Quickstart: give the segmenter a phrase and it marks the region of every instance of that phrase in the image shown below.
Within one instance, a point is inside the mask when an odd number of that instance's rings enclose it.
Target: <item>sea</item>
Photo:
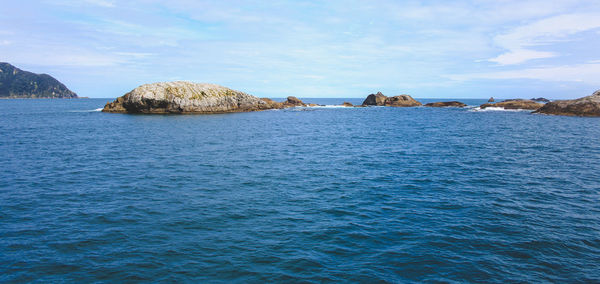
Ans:
[[[359,105],[363,99],[302,99],[327,106],[213,115],[136,115],[99,112],[108,99],[49,100],[21,99],[0,101],[0,282],[103,283],[139,282],[226,283],[300,282],[305,283],[340,282],[345,283],[482,282],[543,282],[600,283],[600,118],[537,115],[526,111],[479,110],[476,106],[487,100],[460,100],[471,106],[466,108],[388,107],[345,108],[333,106],[346,101]]]

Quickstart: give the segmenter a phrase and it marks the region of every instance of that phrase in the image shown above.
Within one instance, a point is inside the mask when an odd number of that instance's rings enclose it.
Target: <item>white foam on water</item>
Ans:
[[[98,112],[102,111],[103,108],[96,108],[98,109],[88,110],[80,110],[68,111],[71,112]]]
[[[469,109],[469,111],[481,112],[492,111],[497,111],[516,112],[532,112],[532,110],[522,109],[506,109],[502,107],[489,107],[482,109],[480,107],[477,107]]]
[[[322,105],[320,106],[308,106],[311,108],[354,108],[352,107],[348,107],[340,105]]]

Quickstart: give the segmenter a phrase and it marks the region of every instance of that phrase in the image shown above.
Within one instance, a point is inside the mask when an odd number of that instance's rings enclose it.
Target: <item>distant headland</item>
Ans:
[[[77,94],[68,89],[65,85],[49,75],[45,74],[37,74],[19,69],[8,63],[0,62],[0,98],[78,98]]]

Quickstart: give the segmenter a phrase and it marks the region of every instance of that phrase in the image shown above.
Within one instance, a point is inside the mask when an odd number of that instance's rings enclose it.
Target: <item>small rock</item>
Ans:
[[[306,107],[307,105],[295,96],[288,96],[286,101],[283,102],[283,106],[286,107],[295,107],[299,106]]]
[[[466,107],[467,105],[461,102],[455,101],[449,101],[447,102],[440,102],[428,103],[424,105],[427,107]]]
[[[488,107],[500,107],[506,109],[519,109],[532,110],[536,110],[543,106],[543,104],[539,103],[529,100],[515,99],[511,99],[513,100],[507,100],[493,104],[486,103],[481,105],[479,108],[484,109]]]

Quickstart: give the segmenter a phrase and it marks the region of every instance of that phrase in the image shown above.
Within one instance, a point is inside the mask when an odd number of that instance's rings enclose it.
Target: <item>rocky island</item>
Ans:
[[[455,101],[449,101],[447,102],[438,102],[428,103],[424,105],[427,107],[466,107],[467,105],[461,102]]]
[[[37,74],[19,69],[8,63],[0,62],[0,98],[78,98],[77,94],[68,89],[66,86],[51,76],[46,74]]]
[[[112,102],[107,103],[102,111],[105,112],[128,113],[155,113],[159,114],[174,113],[198,113],[203,114],[256,111],[277,108],[283,108],[284,104],[277,103],[271,100],[266,100],[238,91],[214,84],[202,83],[195,83],[183,81],[178,81],[174,82],[164,82],[142,85],[136,88]]]
[[[582,98],[571,100],[560,100],[549,102],[533,113],[538,113],[555,115],[578,116],[600,116],[600,89],[591,95]]]
[[[397,96],[388,97],[379,92],[376,94],[371,94],[363,101],[362,106],[381,106],[404,107],[408,107],[421,106],[422,104],[414,99],[410,96],[405,94]]]
[[[482,104],[479,108],[484,109],[488,107],[498,107],[506,109],[519,109],[532,110],[536,110],[544,106],[544,104],[532,101],[533,100],[515,99],[511,99],[513,100],[507,100],[500,102],[491,104],[491,103]]]

